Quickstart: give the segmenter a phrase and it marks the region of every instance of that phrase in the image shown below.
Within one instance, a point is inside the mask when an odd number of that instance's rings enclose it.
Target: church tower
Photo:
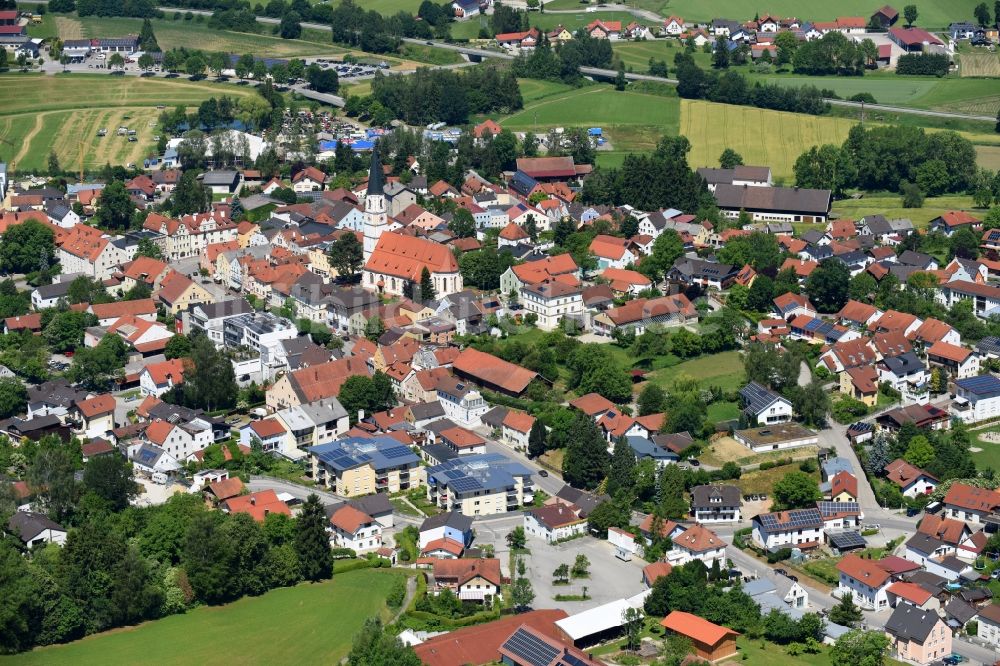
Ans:
[[[387,205],[384,190],[384,177],[378,151],[378,142],[373,148],[365,205],[363,253],[365,264],[368,261],[375,249],[381,235],[387,227]]]

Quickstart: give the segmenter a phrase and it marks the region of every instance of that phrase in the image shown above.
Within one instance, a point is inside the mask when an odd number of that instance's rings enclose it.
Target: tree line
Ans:
[[[372,81],[372,98],[399,118],[412,125],[422,125],[438,121],[453,124],[465,124],[471,114],[509,113],[523,107],[523,101],[514,71],[482,66],[462,71],[419,69],[414,75],[405,77],[386,77],[377,72]]]
[[[897,75],[930,75],[941,77],[946,76],[950,68],[950,60],[948,56],[943,54],[922,53],[918,54],[906,54],[899,57],[896,69]]]
[[[613,53],[609,40],[592,38],[582,29],[575,34],[574,39],[553,48],[544,32],[532,53],[521,53],[513,61],[512,69],[518,77],[560,81],[572,84],[579,83],[581,79],[580,67],[592,67],[607,68],[611,65]]]

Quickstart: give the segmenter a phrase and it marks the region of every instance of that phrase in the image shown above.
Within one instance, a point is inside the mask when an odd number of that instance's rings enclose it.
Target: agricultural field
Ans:
[[[27,29],[28,35],[33,38],[50,39],[59,36],[57,22],[57,18],[51,14],[43,15],[41,24],[29,23]]]
[[[44,168],[49,153],[55,151],[65,169],[79,169],[81,150],[84,157],[84,168],[141,161],[151,148],[160,105],[196,107],[203,99],[224,94],[232,97],[253,96],[256,92],[235,86],[222,86],[204,82],[77,74],[52,76],[9,74],[0,77],[0,89],[17,89],[18,95],[7,98],[0,112],[0,137],[17,147],[14,153],[7,144],[0,147],[5,158],[25,170]],[[131,143],[113,133],[118,126],[127,126],[138,131],[138,141]],[[96,137],[99,128],[108,128],[109,135],[102,138]]]
[[[846,119],[773,111],[750,107],[719,104],[697,100],[680,100],[680,133],[690,140],[692,147],[688,160],[692,167],[716,166],[721,153],[728,147],[741,154],[747,164],[769,165],[775,178],[791,179],[795,160],[804,151],[813,145],[828,143],[842,144],[854,122]],[[775,128],[781,128],[781,132],[774,132]]]
[[[183,615],[175,615],[129,628],[107,632],[65,645],[42,648],[20,655],[0,658],[0,664],[57,666],[61,664],[192,664],[227,666],[234,663],[338,663],[349,652],[352,640],[366,618],[384,612],[384,603],[393,582],[401,574],[375,570],[361,570],[339,574],[328,582],[278,589],[259,597],[247,597],[226,606],[198,608]]]
[[[977,156],[977,163],[980,167],[995,170],[1000,170],[1000,146],[986,145],[975,145]]]
[[[982,52],[975,53],[961,53],[959,57],[960,73],[961,77],[1000,77],[1000,54],[996,53]]]
[[[311,55],[334,55],[346,53],[346,49],[329,44],[329,35],[322,41],[286,40],[268,35],[215,30],[208,27],[206,22],[164,19],[160,20],[153,19],[152,23],[159,45],[164,49],[183,47],[242,54],[249,53],[263,57],[291,57]],[[57,17],[60,38],[114,37],[139,33],[142,23],[142,19],[122,18],[101,18],[95,17],[73,18],[62,16]],[[305,37],[312,36],[304,32]]]
[[[971,196],[951,195],[925,199],[923,207],[918,209],[902,207],[900,195],[894,194],[867,196],[860,199],[846,199],[833,202],[832,211],[842,218],[857,220],[869,214],[883,214],[889,219],[909,218],[918,229],[926,228],[931,220],[950,210],[970,210],[975,214],[973,202]]]
[[[625,25],[633,21],[653,26],[654,22],[641,17],[636,17],[629,12],[621,11],[600,11],[589,13],[582,10],[574,13],[532,13],[530,17],[530,24],[545,30],[550,30],[561,24],[572,33],[581,28],[598,19],[609,21],[620,21]],[[468,20],[460,21],[451,24],[451,36],[456,39],[477,39],[481,25],[489,25],[489,16],[477,16]]]

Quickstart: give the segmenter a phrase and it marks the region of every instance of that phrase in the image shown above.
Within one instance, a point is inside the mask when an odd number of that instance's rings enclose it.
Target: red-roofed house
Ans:
[[[967,522],[980,524],[984,523],[986,518],[1000,510],[1000,491],[983,488],[979,488],[960,483],[955,483],[949,489],[943,500],[946,516]]]
[[[912,498],[922,494],[930,494],[939,485],[939,480],[932,475],[908,463],[900,458],[888,464],[884,468],[887,480],[897,485],[904,496]]]
[[[95,315],[100,326],[109,326],[122,317],[131,316],[151,322],[156,322],[157,312],[156,306],[152,298],[127,301],[118,301],[102,304],[93,304],[88,307],[88,311]]]
[[[111,394],[103,394],[88,399],[76,402],[74,410],[80,420],[80,427],[77,431],[83,433],[87,438],[102,437],[115,428],[114,415],[116,400]]]
[[[172,359],[167,361],[147,365],[140,374],[140,390],[142,395],[160,397],[175,386],[183,383],[184,375],[184,362],[180,359]]]
[[[289,434],[282,422],[274,417],[252,421],[240,429],[240,444],[252,447],[254,440],[260,441],[262,449],[266,452],[273,451],[281,451],[285,440]]]
[[[543,538],[549,543],[579,535],[585,534],[587,526],[587,519],[580,516],[564,504],[557,503],[531,509],[524,512],[524,530],[528,535]]]
[[[592,241],[589,249],[597,258],[599,268],[613,268],[624,269],[627,265],[632,264],[638,259],[628,248],[629,240],[606,235],[596,235]]]
[[[274,490],[270,489],[232,498],[222,504],[223,510],[229,513],[247,513],[258,522],[263,522],[268,514],[282,514],[291,517],[291,512],[286,503],[278,498]]]
[[[943,368],[950,374],[953,379],[962,379],[977,376],[980,368],[979,356],[968,348],[939,341],[930,346],[927,350],[927,358],[930,365]]]
[[[732,657],[737,654],[736,638],[740,634],[726,627],[715,624],[696,615],[680,611],[673,611],[662,620],[660,624],[671,632],[687,637],[691,642],[697,657],[713,663]]]
[[[562,640],[566,637],[555,624],[556,621],[566,618],[568,613],[560,609],[543,609],[505,617],[486,623],[458,629],[429,639],[414,648],[422,663],[428,666],[481,666],[498,662],[500,646],[523,624],[553,639]]]
[[[836,596],[842,596],[849,593],[853,595],[854,601],[859,607],[870,610],[881,610],[890,606],[886,591],[892,581],[892,576],[876,560],[864,559],[854,554],[847,554],[836,566],[839,573],[839,583]]]
[[[335,511],[330,519],[331,533],[331,545],[338,548],[349,548],[359,554],[378,550],[382,545],[382,525],[366,513],[350,505],[345,504]]]
[[[983,221],[964,211],[948,211],[930,221],[930,231],[939,231],[947,236],[951,236],[955,232],[962,228],[970,228],[976,231],[981,230]]]
[[[446,589],[450,590],[463,600],[484,601],[494,598],[499,592],[501,584],[500,560],[493,558],[480,558],[478,559],[437,559],[433,561],[432,568],[433,581],[429,586],[429,590],[436,594]]]
[[[898,581],[893,583],[887,589],[887,595],[890,607],[895,607],[902,603],[908,603],[918,608],[925,610],[936,610],[940,608],[940,603],[937,597],[924,588],[914,583]]]
[[[642,291],[650,288],[652,284],[650,279],[638,271],[615,268],[607,268],[601,273],[600,277],[607,281],[612,290],[619,296],[630,295],[636,296]]]
[[[327,175],[323,172],[315,167],[309,166],[296,173],[292,178],[292,189],[297,193],[305,193],[322,190],[327,180]]]
[[[621,37],[622,29],[621,21],[609,21],[595,20],[586,26],[586,30],[590,37],[598,39],[602,39],[617,40]]]
[[[423,270],[427,269],[431,277],[437,297],[443,297],[463,290],[463,281],[455,256],[447,246],[425,239],[386,231],[379,237],[377,245],[365,264],[362,280],[362,288],[397,296],[402,296],[407,284],[419,284]]]
[[[527,449],[530,432],[536,420],[534,416],[518,410],[509,410],[501,425],[501,441],[518,450],[526,451]]]

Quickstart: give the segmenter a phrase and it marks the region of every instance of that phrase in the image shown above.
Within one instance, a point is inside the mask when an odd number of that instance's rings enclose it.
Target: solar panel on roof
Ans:
[[[404,456],[411,453],[410,449],[404,446],[396,446],[385,449],[382,453],[385,457],[390,458],[396,458]]]
[[[519,629],[504,643],[503,647],[516,656],[525,664],[529,666],[548,666],[559,653],[559,649],[552,646],[526,631]]]
[[[865,539],[857,532],[843,532],[841,533],[834,533],[828,534],[831,544],[836,548],[840,550],[851,548],[865,547],[867,545]]]

